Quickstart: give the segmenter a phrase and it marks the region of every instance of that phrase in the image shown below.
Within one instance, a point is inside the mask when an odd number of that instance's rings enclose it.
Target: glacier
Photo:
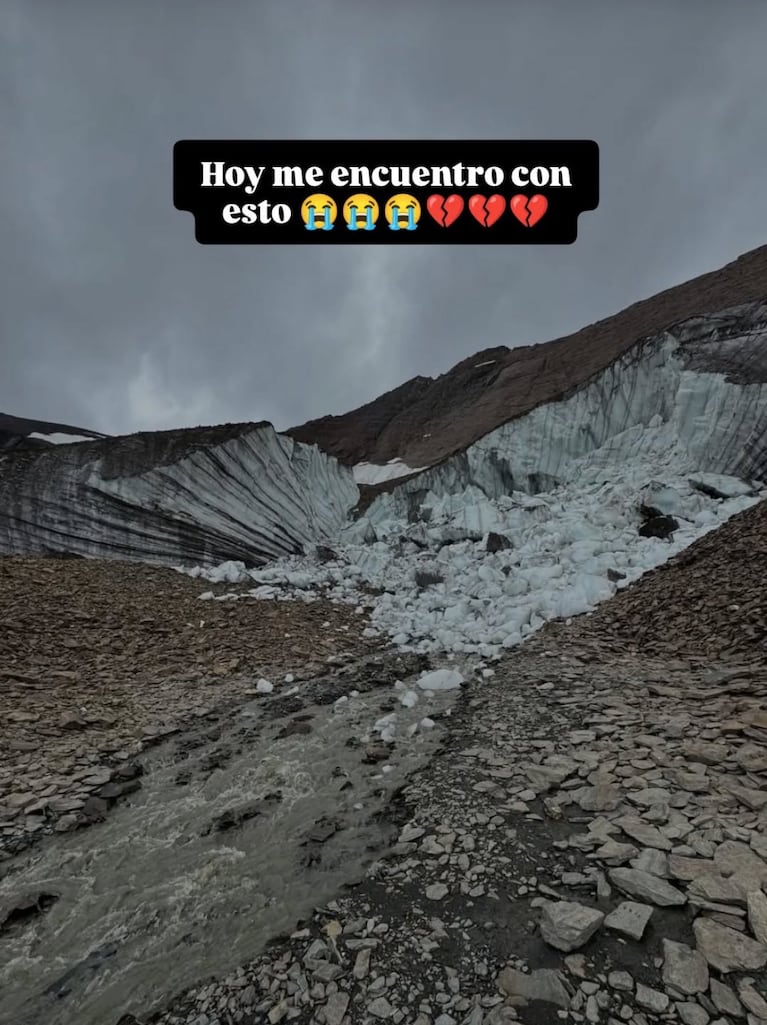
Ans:
[[[320,590],[334,600],[365,603],[374,589],[372,629],[416,650],[477,653],[491,658],[553,617],[579,615],[766,494],[767,455],[767,302],[755,302],[688,321],[638,343],[576,391],[492,430],[463,451],[417,473],[395,458],[383,467],[347,467],[315,447],[277,433],[270,424],[243,424],[144,434],[54,446],[41,451],[0,453],[0,552],[114,557],[170,565],[211,581],[252,583],[254,596],[313,599]],[[676,517],[680,525],[670,540],[639,537],[643,506]],[[361,478],[374,479],[386,490],[360,511]],[[313,552],[319,543],[333,548],[322,561]],[[415,476],[384,480],[406,470]],[[487,550],[491,532],[498,550]]]
[[[464,451],[379,495],[361,517],[341,528],[334,544],[336,560],[325,564],[310,556],[286,558],[253,572],[235,563],[195,573],[212,580],[250,582],[252,597],[312,600],[321,593],[334,601],[355,602],[360,612],[372,605],[370,631],[406,650],[497,658],[549,621],[586,613],[726,520],[767,497],[767,304],[755,303],[706,318],[696,318],[637,345],[572,396],[545,405],[494,430]],[[668,540],[638,534],[647,509],[676,517],[679,526]]]
[[[767,478],[767,303],[751,303],[713,315],[689,320],[657,337],[641,341],[571,397],[542,405],[523,417],[502,425],[465,450],[378,497],[369,507],[363,526],[416,515],[420,506],[436,497],[456,496],[468,488],[476,488],[486,500],[520,491],[535,494],[577,479],[587,483],[608,477],[617,465],[634,463],[643,475],[648,461],[655,462],[658,472],[685,474],[708,472],[757,482]]]
[[[54,451],[0,454],[0,554],[48,554],[65,552],[93,557],[111,557],[178,566],[209,565],[232,559],[259,566],[281,555],[292,554],[335,536],[360,495],[351,471],[313,446],[305,445],[277,433],[270,424],[243,424],[154,433],[56,446]]]

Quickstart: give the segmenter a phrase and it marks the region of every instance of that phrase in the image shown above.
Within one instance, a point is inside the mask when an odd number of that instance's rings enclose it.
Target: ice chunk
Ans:
[[[464,681],[462,674],[456,670],[443,669],[433,671],[424,673],[417,682],[417,686],[423,690],[428,691],[444,691],[458,689]]]

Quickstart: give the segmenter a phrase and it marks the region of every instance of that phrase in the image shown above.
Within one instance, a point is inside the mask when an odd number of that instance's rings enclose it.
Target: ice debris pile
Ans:
[[[242,563],[229,562],[211,570],[196,568],[191,574],[212,581],[254,585],[239,596],[311,600],[322,594],[336,601],[372,607],[371,629],[408,651],[465,653],[493,659],[554,618],[566,618],[584,613],[717,526],[767,495],[738,479],[711,474],[653,480],[653,466],[633,464],[608,480],[591,475],[537,496],[517,492],[491,500],[475,487],[454,495],[425,494],[414,523],[400,517],[393,503],[379,502],[345,533],[345,539],[320,559],[314,554],[283,559],[265,568],[248,571]],[[648,513],[672,517],[678,525],[669,538],[643,537],[639,531]],[[234,593],[216,597],[234,600]],[[212,592],[200,596],[212,600]]]
[[[402,481],[374,500],[363,517],[339,530],[321,559],[311,554],[284,559],[252,573],[236,562],[200,574],[212,580],[253,583],[253,597],[301,596],[309,600],[320,590],[339,601],[373,602],[372,628],[405,649],[497,656],[552,619],[581,615],[767,494],[767,367],[764,362],[767,304],[753,303],[711,316],[695,318],[637,344],[570,396],[541,406],[488,432],[465,450]],[[402,473],[403,463],[395,460],[376,470],[385,476]],[[355,469],[357,479],[375,479],[369,464]]]

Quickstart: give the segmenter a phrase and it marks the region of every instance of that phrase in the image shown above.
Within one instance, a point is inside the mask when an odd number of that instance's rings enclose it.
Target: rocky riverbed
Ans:
[[[0,856],[20,850],[42,834],[66,832],[101,817],[105,806],[140,786],[136,760],[143,750],[233,700],[243,701],[255,695],[260,678],[284,690],[380,646],[361,635],[369,620],[362,609],[325,602],[263,601],[200,601],[201,584],[172,570],[112,561],[14,557],[0,559]],[[215,595],[236,589],[205,585]]]
[[[468,691],[451,719],[449,748],[408,785],[397,804],[399,841],[371,867],[364,878],[250,963],[181,995],[152,1025],[213,1025],[291,1021],[335,1025],[384,1021],[422,1025],[490,1025],[519,1020],[533,1025],[561,1021],[640,1025],[661,1021],[700,1025],[766,1020],[767,900],[767,787],[767,678],[763,662],[697,667],[685,662],[605,659],[596,648],[567,650],[520,650]]]
[[[152,746],[115,762],[107,784],[90,764],[79,786],[127,786],[119,795],[74,810],[78,827],[9,856],[1,865],[0,1022],[16,1025],[273,1025],[280,1022],[326,1025],[499,1025],[503,1022],[719,1025],[764,1025],[767,1011],[767,660],[759,644],[719,645],[729,656],[695,655],[674,634],[675,606],[667,602],[666,634],[645,651],[635,630],[630,643],[586,620],[544,631],[497,663],[460,665],[464,686],[442,694],[417,693],[420,675],[433,669],[423,657],[364,651],[363,615],[346,608],[324,668],[259,691],[255,663],[234,688],[225,674],[218,703],[193,699],[168,736],[151,735],[166,717],[155,704],[142,721]],[[304,645],[317,605],[273,603],[291,614]],[[707,620],[722,639],[736,622],[721,602]],[[24,725],[40,751],[16,753],[44,759],[47,737],[38,720]],[[26,821],[62,822],[49,810],[16,812]],[[244,637],[230,638],[229,657],[251,657]],[[358,648],[343,655],[342,646],[356,621],[360,621]],[[684,580],[673,568],[662,576],[667,595]],[[278,763],[294,765],[291,780],[273,778]],[[21,648],[14,649],[14,670],[24,672]],[[664,596],[650,579],[655,609]],[[386,729],[393,711],[401,728]]]

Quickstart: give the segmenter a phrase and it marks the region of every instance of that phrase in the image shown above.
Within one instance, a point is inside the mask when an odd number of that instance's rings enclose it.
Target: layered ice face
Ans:
[[[167,564],[206,565],[234,558],[256,566],[335,536],[359,496],[351,471],[315,447],[299,444],[264,424],[235,432],[214,443],[197,443],[194,429],[172,445],[161,434],[74,445],[25,457],[10,457],[5,471],[0,457],[0,554],[66,551],[92,557],[112,557]]]

